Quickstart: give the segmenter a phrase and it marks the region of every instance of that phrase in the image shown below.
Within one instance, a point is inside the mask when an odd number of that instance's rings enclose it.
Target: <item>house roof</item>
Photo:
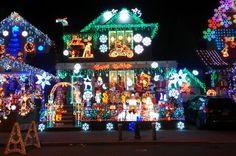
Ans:
[[[223,68],[228,66],[229,64],[223,60],[223,59],[216,50],[198,50],[196,51],[198,55],[202,61],[207,67],[212,68]]]
[[[41,75],[45,72],[46,72],[46,75],[50,76],[54,79],[57,79],[57,77],[52,74],[48,73],[47,72],[43,70],[29,65],[23,62],[20,62],[16,60],[11,59],[7,57],[4,57],[0,59],[0,71],[2,75],[4,72],[8,74],[11,73],[26,73],[24,72],[30,73],[34,75],[36,74]],[[5,72],[6,67],[7,68],[12,70],[9,72]]]
[[[35,27],[22,17],[16,12],[12,12],[10,15],[0,22],[0,32],[3,32],[5,30],[9,30],[11,27],[16,25],[20,27],[24,30],[29,32],[27,33],[30,35],[35,37],[33,38],[38,38],[40,42],[44,42],[50,46],[52,45],[52,40],[45,34]]]
[[[143,30],[145,29],[149,31],[150,33],[151,38],[154,38],[157,32],[158,28],[158,23],[144,23],[142,19],[134,13],[124,8],[119,11],[116,10],[110,11],[110,18],[105,18],[106,13],[108,13],[109,11],[106,11],[104,12],[90,23],[81,30],[80,32],[93,32],[112,30],[126,30],[130,29],[139,30]],[[128,20],[121,20],[120,17],[125,13],[127,16]]]

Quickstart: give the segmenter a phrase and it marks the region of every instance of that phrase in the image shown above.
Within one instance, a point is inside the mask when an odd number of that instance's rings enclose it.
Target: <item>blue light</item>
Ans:
[[[130,122],[128,126],[129,131],[134,131],[135,122]]]
[[[38,46],[38,51],[43,51],[44,49],[45,48],[41,45]]]
[[[13,33],[16,32],[16,33],[19,32],[19,27],[15,25],[15,26],[12,27],[12,31]]]

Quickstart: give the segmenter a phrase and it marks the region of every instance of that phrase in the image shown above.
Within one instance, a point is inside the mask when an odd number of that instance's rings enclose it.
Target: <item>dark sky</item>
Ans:
[[[88,24],[105,10],[120,9],[124,7],[130,9],[138,7],[143,12],[142,17],[145,23],[159,22],[159,29],[158,34],[152,43],[153,59],[160,60],[177,60],[181,68],[182,67],[193,67],[195,66],[199,68],[200,65],[195,50],[205,48],[206,41],[202,39],[202,31],[207,28],[207,20],[212,17],[214,12],[213,10],[219,6],[219,0],[174,1],[162,0],[96,0],[92,1],[70,0],[58,0],[53,3],[52,0],[18,0],[14,1],[6,0],[2,0],[0,7],[0,20],[4,19],[7,16],[13,11],[17,12],[40,30],[48,35],[52,40],[56,41],[59,36],[58,30],[56,29],[55,19],[58,17],[68,17],[69,24],[74,29],[79,30]]]

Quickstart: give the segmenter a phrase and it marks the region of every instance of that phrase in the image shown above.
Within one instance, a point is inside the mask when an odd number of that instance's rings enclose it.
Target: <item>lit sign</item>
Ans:
[[[120,63],[118,64],[113,64],[111,65],[107,64],[99,65],[97,64],[92,66],[93,69],[97,70],[101,70],[114,69],[128,69],[132,68],[132,65],[127,63]]]

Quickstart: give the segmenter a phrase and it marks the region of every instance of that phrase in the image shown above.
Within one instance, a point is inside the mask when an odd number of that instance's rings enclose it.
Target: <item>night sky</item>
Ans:
[[[9,15],[12,11],[16,11],[24,18],[43,32],[47,34],[50,38],[56,42],[61,35],[57,26],[56,27],[55,19],[59,17],[68,17],[68,21],[71,29],[79,31],[82,28],[88,24],[105,10],[117,9],[119,10],[124,7],[130,9],[138,7],[143,13],[141,18],[143,19],[145,23],[152,23],[159,22],[159,27],[158,34],[152,43],[153,59],[156,60],[177,60],[180,67],[187,67],[190,69],[195,68],[200,68],[200,60],[196,54],[196,49],[206,49],[206,40],[202,40],[202,31],[207,28],[207,20],[213,16],[215,7],[216,9],[219,5],[219,0],[212,0],[182,1],[154,0],[104,0],[84,1],[76,0],[78,1],[66,0],[63,4],[61,0],[60,1],[48,4],[48,2],[53,0],[37,0],[39,1],[31,0],[19,0],[13,1],[1,2],[0,9],[0,20],[2,20]]]

